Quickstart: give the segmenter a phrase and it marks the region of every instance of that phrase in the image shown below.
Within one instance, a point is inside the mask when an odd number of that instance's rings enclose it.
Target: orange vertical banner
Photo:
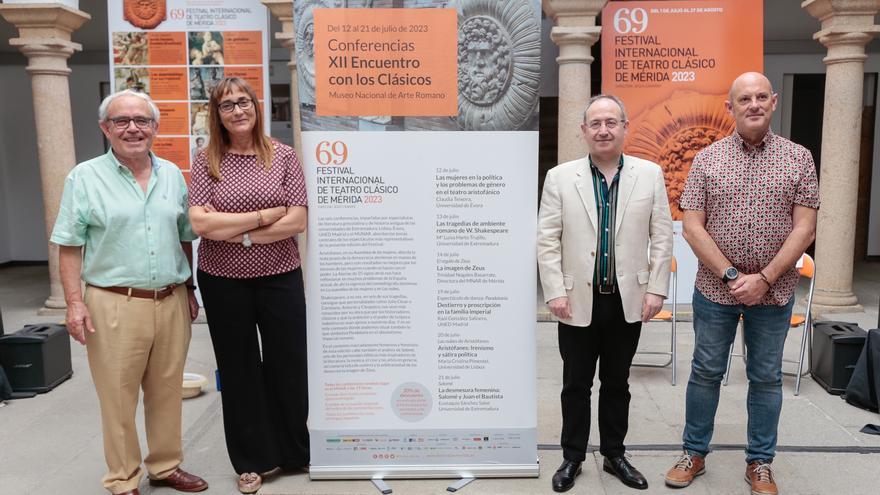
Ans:
[[[616,95],[624,101],[630,121],[624,152],[659,163],[664,171],[673,219],[680,220],[679,199],[694,155],[704,147],[732,132],[735,124],[723,105],[734,77],[744,72],[763,70],[763,2],[759,0],[694,1],[610,1],[602,12],[602,92]]]

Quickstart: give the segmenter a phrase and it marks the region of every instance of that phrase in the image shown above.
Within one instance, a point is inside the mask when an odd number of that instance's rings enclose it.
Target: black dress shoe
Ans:
[[[648,484],[646,478],[635,468],[629,463],[625,456],[621,455],[616,457],[605,457],[603,463],[603,470],[615,476],[620,479],[622,483],[632,488],[643,490],[648,489]]]
[[[552,487],[555,492],[564,492],[574,487],[575,479],[581,472],[581,462],[577,462],[568,460],[564,460],[552,478]]]

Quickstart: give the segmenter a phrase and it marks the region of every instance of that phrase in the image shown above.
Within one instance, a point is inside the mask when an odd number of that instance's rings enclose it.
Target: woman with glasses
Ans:
[[[219,372],[227,450],[234,469],[239,474],[238,487],[242,493],[255,493],[261,486],[263,477],[280,469],[293,470],[307,467],[309,463],[309,436],[306,423],[308,413],[305,306],[300,260],[295,235],[305,230],[307,214],[306,190],[302,170],[293,149],[267,137],[264,130],[262,111],[252,88],[240,78],[223,79],[212,91],[209,104],[210,139],[207,148],[199,153],[192,167],[189,213],[194,232],[202,237],[198,251],[198,277]]]

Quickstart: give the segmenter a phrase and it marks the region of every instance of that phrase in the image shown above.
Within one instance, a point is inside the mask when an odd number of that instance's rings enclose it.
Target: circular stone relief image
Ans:
[[[459,86],[461,95],[475,105],[490,106],[496,103],[503,95],[510,83],[512,74],[511,43],[506,31],[493,18],[485,16],[475,16],[466,20],[460,28],[460,36],[458,57],[459,67]]]
[[[537,110],[540,84],[540,20],[531,0],[461,0],[458,4],[459,20],[457,57],[458,63],[459,109],[457,120],[460,129],[489,131],[500,130],[519,130],[533,119]]]
[[[428,416],[431,410],[433,401],[429,390],[422,384],[415,382],[409,382],[399,385],[393,392],[391,398],[391,407],[397,417],[405,421],[412,422],[420,421]]]
[[[314,8],[329,8],[334,6],[323,0],[307,0],[295,2],[297,24],[294,28],[295,36],[295,45],[297,49],[298,88],[300,97],[300,103],[314,105],[316,100],[315,93],[314,31]]]

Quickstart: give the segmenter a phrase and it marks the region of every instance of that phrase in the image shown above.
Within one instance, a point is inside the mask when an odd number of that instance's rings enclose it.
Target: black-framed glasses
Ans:
[[[603,120],[605,121],[599,120],[590,121],[587,125],[590,129],[596,131],[602,128],[603,123],[608,130],[615,129],[615,128],[625,122],[624,120],[610,119]]]
[[[116,129],[121,130],[127,129],[132,121],[138,129],[144,130],[149,128],[154,121],[154,119],[145,117],[116,117],[106,119],[113,124]]]
[[[248,98],[242,98],[236,101],[224,101],[218,105],[219,110],[224,113],[229,113],[233,111],[236,106],[242,110],[246,110],[252,107],[253,103],[253,100]]]

